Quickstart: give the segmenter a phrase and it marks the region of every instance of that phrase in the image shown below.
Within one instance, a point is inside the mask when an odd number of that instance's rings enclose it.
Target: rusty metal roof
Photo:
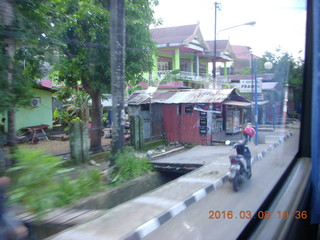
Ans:
[[[228,96],[232,93],[234,89],[191,89],[193,90],[181,91],[177,92],[170,98],[163,102],[163,103],[168,104],[189,103],[221,103],[228,98]]]
[[[135,91],[129,98],[127,102],[128,105],[137,105],[144,104],[157,103],[161,103],[165,101],[175,94],[176,94],[176,91],[157,91],[152,94],[151,95],[146,92],[146,90],[138,90],[140,91]]]
[[[231,94],[237,96],[241,102],[250,102],[242,97],[238,95],[235,89],[189,89],[187,90],[178,90],[156,91],[152,95],[148,94],[145,90],[136,91],[129,97],[128,101],[128,105],[135,105],[155,103],[171,104],[188,103],[221,103],[228,99]]]

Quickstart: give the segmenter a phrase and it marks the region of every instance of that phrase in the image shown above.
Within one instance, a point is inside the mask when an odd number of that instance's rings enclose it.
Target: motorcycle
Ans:
[[[233,155],[229,156],[230,162],[230,169],[229,180],[233,185],[233,189],[237,192],[245,181],[246,179],[250,179],[252,175],[251,168],[251,153],[247,145],[247,141],[243,141],[241,140],[233,144],[232,149],[236,149],[237,155]],[[232,143],[228,140],[227,139],[226,144],[226,145],[230,145]]]

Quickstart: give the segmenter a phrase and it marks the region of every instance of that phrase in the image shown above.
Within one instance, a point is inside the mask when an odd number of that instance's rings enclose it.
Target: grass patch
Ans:
[[[141,175],[152,171],[153,167],[150,163],[147,157],[143,156],[142,156],[131,148],[126,148],[122,153],[118,153],[116,156],[115,165],[115,169],[111,175],[112,180],[113,179],[117,179],[116,184],[117,185],[118,185],[129,180],[137,177]]]
[[[145,144],[142,150],[145,151],[149,151],[147,150],[153,149],[159,146],[160,145],[164,145],[166,144],[166,140],[164,139],[160,139],[158,140],[146,143]]]

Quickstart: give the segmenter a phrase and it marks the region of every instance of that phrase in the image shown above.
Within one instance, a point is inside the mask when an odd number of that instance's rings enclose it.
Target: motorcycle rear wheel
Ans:
[[[252,173],[251,168],[250,168],[247,178],[250,179],[252,177]]]
[[[240,177],[238,173],[233,179],[232,182],[234,191],[237,192],[240,190],[240,187],[242,183],[241,177]]]

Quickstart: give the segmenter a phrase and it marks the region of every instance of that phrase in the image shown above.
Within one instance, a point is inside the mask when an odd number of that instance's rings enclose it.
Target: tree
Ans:
[[[297,59],[293,58],[293,56],[286,52],[282,53],[279,48],[276,53],[266,52],[263,56],[258,62],[258,73],[263,73],[274,72],[274,79],[278,82],[283,86],[285,86],[288,84],[291,89],[293,94],[294,108],[297,109],[299,104],[302,100],[302,93],[303,77],[304,63],[301,58]],[[273,67],[270,71],[263,68],[265,62],[269,61],[273,63]],[[284,92],[280,92],[277,97],[277,99],[282,101],[284,98]]]
[[[282,84],[286,84],[298,86],[302,86],[303,82],[303,72],[304,64],[301,59],[294,59],[293,56],[286,52],[283,53],[282,54],[278,48],[277,53],[265,52],[262,58],[258,60],[257,72],[261,74],[261,73],[265,73],[272,72],[275,74],[275,79]],[[264,69],[264,63],[268,61],[273,63],[273,68],[269,70]]]
[[[78,89],[80,84],[89,95],[92,100],[92,111],[91,148],[94,152],[99,152],[101,148],[101,135],[102,121],[101,94],[110,89],[110,80],[108,76],[110,65],[108,60],[108,33],[107,28],[103,25],[108,25],[109,19],[109,14],[98,2],[86,0],[82,1],[74,1],[70,0],[62,1],[53,1],[51,20],[54,26],[48,34],[52,38],[58,39],[55,43],[59,53],[59,60],[55,66],[59,80],[68,87]]]
[[[15,113],[16,109],[20,107],[29,104],[32,96],[30,89],[36,84],[35,80],[41,77],[41,70],[40,66],[43,61],[44,44],[45,44],[44,38],[38,29],[46,29],[45,18],[40,9],[39,1],[31,0],[0,0],[0,44],[2,53],[0,55],[0,92],[1,98],[0,113],[7,112],[8,116],[8,127],[9,145],[14,147],[16,144]]]
[[[61,120],[61,115],[64,116],[72,115],[74,118],[78,118],[82,121],[84,122],[88,122],[89,120],[89,103],[90,97],[87,92],[80,88],[75,90],[71,88],[60,88],[60,90],[55,94],[58,100],[64,103],[64,108],[60,109],[60,114],[56,108],[57,114],[56,118],[60,118],[60,122],[62,120],[63,125],[64,124],[68,124],[69,122],[67,121],[63,122],[62,118]],[[69,114],[67,109],[72,110],[70,114]]]
[[[55,27],[52,30],[51,34],[58,40],[56,44],[59,48],[60,58],[59,63],[55,66],[59,73],[59,79],[68,86],[76,88],[77,84],[81,84],[91,97],[92,101],[92,122],[91,149],[98,151],[101,147],[101,132],[102,124],[101,97],[102,93],[110,92],[111,88],[111,84],[109,30],[110,24],[109,11],[105,8],[109,5],[102,1],[82,0],[78,1],[68,0],[53,0],[54,5],[51,15],[51,20]],[[152,13],[151,1],[145,0],[139,1],[125,1],[126,15],[126,56],[125,60],[127,66],[125,75],[127,80],[140,78],[143,72],[150,71],[152,67],[152,49],[154,49],[154,44],[151,39],[149,31],[149,25],[154,21]]]

